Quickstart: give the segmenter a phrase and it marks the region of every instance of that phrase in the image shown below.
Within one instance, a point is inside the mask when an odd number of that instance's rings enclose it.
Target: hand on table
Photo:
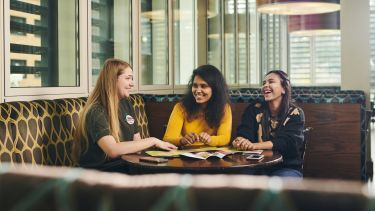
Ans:
[[[254,150],[254,143],[253,143],[249,140],[245,138],[241,137],[237,137],[232,143],[233,147],[240,150]]]
[[[177,147],[174,145],[170,143],[164,141],[158,140],[157,140],[155,144],[155,146],[161,149],[169,151],[173,150],[177,150]]]

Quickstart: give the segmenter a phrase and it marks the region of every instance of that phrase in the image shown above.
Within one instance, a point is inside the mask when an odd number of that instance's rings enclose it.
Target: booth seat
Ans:
[[[11,168],[5,163],[0,168],[0,197],[2,201],[0,206],[1,210],[84,210],[214,210],[218,211],[225,210],[263,210],[328,211],[336,210],[345,211],[364,211],[374,209],[374,196],[368,190],[367,185],[359,182],[330,180],[314,180],[306,179],[297,181],[277,178],[241,175],[199,175],[165,174],[141,175],[133,176],[117,173],[109,173],[77,168],[60,168],[48,166],[40,166],[37,171],[30,171],[31,166],[27,165],[23,168]]]
[[[306,88],[301,95],[295,93],[292,97],[304,110],[306,118],[306,127],[314,127],[310,137],[309,144],[305,154],[304,176],[315,178],[332,178],[362,180],[367,180],[366,157],[366,143],[365,139],[367,126],[365,113],[365,97],[362,91],[343,92],[335,90],[325,94],[307,94]],[[0,104],[0,165],[4,162],[29,164],[37,166],[43,165],[66,166],[78,166],[73,161],[70,155],[74,131],[78,118],[78,114],[86,102],[86,98],[69,98],[65,99],[9,102]],[[134,94],[129,98],[134,106],[142,138],[151,136],[159,138],[163,137],[165,128],[174,105],[181,99],[182,95],[164,95]],[[236,136],[235,131],[240,122],[242,113],[249,103],[263,99],[258,89],[240,89],[231,91],[230,97],[233,116],[232,137]]]
[[[37,165],[77,166],[71,157],[71,150],[74,132],[79,116],[78,114],[86,103],[87,98],[67,98],[66,99],[23,101],[0,103],[0,166],[2,162],[21,163],[29,163]],[[130,98],[136,111],[139,127],[142,137],[149,137],[147,118],[144,107],[145,105],[141,95],[132,95]]]

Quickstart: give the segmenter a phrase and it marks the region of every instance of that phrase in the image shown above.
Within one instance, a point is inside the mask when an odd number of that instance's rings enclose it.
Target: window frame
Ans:
[[[3,38],[4,32],[4,21],[0,21],[0,102],[3,102],[4,90],[4,83],[3,85],[4,79],[4,55],[5,51],[4,46],[4,36]],[[3,17],[4,19],[4,1],[0,1],[0,17]]]
[[[88,19],[88,2],[83,0],[78,0],[78,7],[79,15],[78,13],[79,27],[78,31],[79,35],[79,41],[78,45],[79,51],[79,86],[73,87],[11,87],[9,80],[4,80],[4,93],[3,91],[4,101],[22,97],[22,99],[38,99],[53,95],[55,98],[73,96],[87,96],[88,90],[87,76],[88,60],[88,39],[87,41],[88,33]],[[4,69],[2,72],[5,79],[10,77],[10,14],[10,0],[3,0],[3,15],[4,19],[3,26],[3,47],[4,55],[1,57],[4,59],[3,64]],[[36,96],[31,98],[30,96]]]

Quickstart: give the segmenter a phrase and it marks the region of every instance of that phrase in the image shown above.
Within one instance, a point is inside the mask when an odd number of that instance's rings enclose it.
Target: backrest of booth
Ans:
[[[295,88],[292,97],[295,101],[304,111],[306,120],[305,126],[314,128],[310,135],[309,146],[306,150],[305,154],[304,173],[305,177],[322,178],[336,178],[343,179],[364,180],[367,178],[366,171],[366,148],[365,133],[366,129],[365,116],[365,97],[363,91],[341,91],[336,87],[320,88],[314,87],[310,89],[307,87]],[[174,105],[181,99],[182,95],[142,95],[146,103],[146,111],[149,122],[150,135],[159,138],[163,138],[164,133],[169,117]],[[242,114],[245,109],[250,103],[263,99],[259,89],[243,89],[239,90],[232,90],[230,94],[233,119],[232,132],[232,138],[236,137],[236,129],[241,120]]]
[[[29,163],[36,165],[76,166],[77,164],[72,160],[71,153],[72,143],[76,124],[78,123],[79,114],[86,102],[87,98],[65,98],[67,99],[43,100],[10,102],[0,104],[0,162]],[[130,100],[134,107],[139,128],[142,137],[149,137],[147,117],[145,113],[145,105],[141,95],[131,95]]]
[[[366,180],[366,127],[364,107],[366,101],[362,91],[338,91],[334,89],[318,92],[314,90],[309,94],[307,88],[292,93],[297,104],[304,109],[306,120],[306,126],[315,128],[310,135],[309,147],[306,149],[304,171],[306,177],[333,178],[361,180]],[[75,126],[78,119],[78,114],[85,104],[87,98],[68,98],[64,99],[9,102],[0,104],[0,166],[2,162],[31,163],[35,165],[53,165],[76,166],[70,155]],[[162,139],[174,104],[180,100],[183,95],[157,95],[133,94],[130,98],[135,110],[142,138],[152,136]],[[236,136],[236,129],[241,120],[242,114],[248,104],[257,100],[262,100],[262,96],[258,89],[235,90],[230,93],[233,118],[232,137]]]

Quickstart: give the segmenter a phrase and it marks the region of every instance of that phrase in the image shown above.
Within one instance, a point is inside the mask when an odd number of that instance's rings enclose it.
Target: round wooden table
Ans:
[[[249,160],[245,158],[249,155],[243,155],[239,153],[231,155],[226,156],[222,159],[216,158],[209,158],[205,160],[183,157],[178,157],[168,158],[168,162],[162,163],[156,163],[146,162],[140,161],[140,157],[148,156],[142,153],[140,154],[133,154],[123,155],[122,158],[126,163],[129,166],[130,174],[155,173],[190,173],[194,174],[209,173],[239,173],[246,168],[265,168],[279,163],[283,160],[281,155],[277,153],[270,150],[264,150],[263,152],[264,158],[260,160]]]

